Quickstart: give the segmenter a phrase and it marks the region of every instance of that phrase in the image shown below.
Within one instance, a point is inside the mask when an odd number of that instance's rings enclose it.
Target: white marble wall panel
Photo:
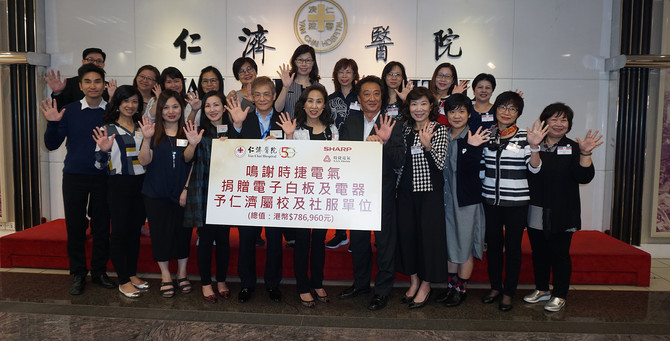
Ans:
[[[417,73],[430,78],[435,67],[440,63],[449,62],[456,66],[460,78],[471,79],[481,72],[490,73],[499,78],[512,78],[512,67],[514,23],[514,0],[493,1],[477,0],[472,1],[444,0],[418,1],[417,45]],[[447,52],[436,62],[435,57],[435,50],[434,33],[441,29],[446,32],[449,27],[460,37],[452,42],[451,54],[457,54],[461,47],[462,57],[448,57]]]
[[[185,75],[199,75],[201,69],[208,65],[213,65],[221,69],[227,65],[226,53],[228,44],[226,30],[226,1],[214,1],[210,0],[196,1],[179,1],[143,0],[134,2],[136,51],[136,69],[141,65],[152,64],[161,70],[168,66],[177,67]],[[184,39],[188,47],[200,46],[201,52],[192,53],[187,51],[185,59],[180,59],[180,48],[172,46],[181,33],[182,29],[186,29],[190,35]],[[191,34],[200,34],[200,39],[192,41]]]
[[[573,0],[551,1],[515,0],[515,7],[513,40],[507,42],[514,52],[514,78],[522,78],[541,79],[545,78],[568,79],[598,79],[600,70],[598,62],[609,50],[602,51],[603,43],[610,40],[610,30],[608,26],[603,25],[603,11],[608,1],[591,1]]]
[[[47,52],[52,56],[52,68],[60,69],[62,74],[73,76],[81,64],[81,52],[88,47],[98,47],[107,53],[106,69],[107,73],[116,75],[127,74],[133,74],[136,69],[135,57],[135,9],[133,0],[98,1],[78,0],[59,0],[57,1],[45,1],[46,15]]]

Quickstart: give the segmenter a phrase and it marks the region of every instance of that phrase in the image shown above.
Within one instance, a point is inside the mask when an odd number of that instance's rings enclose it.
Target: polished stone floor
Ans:
[[[159,278],[148,278],[152,288],[137,299],[127,299],[115,290],[104,289],[88,281],[84,295],[72,296],[67,293],[71,277],[58,271],[0,271],[0,340],[290,340],[482,340],[501,339],[524,340],[670,340],[670,291],[571,290],[565,310],[557,313],[544,312],[541,305],[525,305],[520,298],[531,291],[527,287],[519,290],[511,313],[500,312],[495,305],[485,305],[479,302],[486,289],[469,289],[469,297],[461,307],[447,308],[432,302],[421,310],[410,310],[399,302],[405,288],[395,287],[389,307],[375,313],[366,309],[370,295],[343,301],[335,298],[328,304],[319,304],[313,309],[303,307],[299,302],[294,285],[288,284],[281,286],[284,296],[281,303],[271,302],[260,283],[252,300],[242,305],[235,300],[239,285],[233,277],[229,285],[234,295],[213,305],[201,299],[199,282],[194,280],[194,291],[189,294],[178,294],[172,299],[162,298],[158,292]],[[348,283],[329,283],[326,289],[333,298]]]

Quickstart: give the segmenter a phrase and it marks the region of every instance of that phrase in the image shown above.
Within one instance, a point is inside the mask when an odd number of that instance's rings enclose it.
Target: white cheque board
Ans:
[[[314,141],[292,140],[254,140],[242,139],[221,141],[214,139],[212,146],[207,205],[207,224],[218,224],[236,226],[260,226],[365,230],[379,231],[381,227],[382,144],[374,142]]]

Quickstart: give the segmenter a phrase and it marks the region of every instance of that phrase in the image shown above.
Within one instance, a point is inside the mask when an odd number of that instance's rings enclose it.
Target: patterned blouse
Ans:
[[[448,129],[443,125],[436,123],[434,130],[435,134],[431,140],[431,150],[427,152],[420,142],[419,133],[414,133],[412,126],[406,126],[403,131],[405,147],[411,156],[412,172],[412,192],[426,192],[436,190],[432,181],[431,172],[438,171],[440,177],[445,166],[447,149],[449,142],[447,137]],[[410,146],[407,138],[410,133],[414,135],[413,141]],[[401,167],[398,183],[399,185],[406,163]],[[412,152],[412,147],[413,149],[422,152]],[[439,189],[442,189],[441,184]]]
[[[107,130],[107,136],[115,135],[113,146],[109,152],[103,152],[96,144],[95,155],[95,167],[102,170],[107,167],[109,175],[140,175],[145,173],[145,168],[139,162],[138,157],[143,138],[142,132],[136,123],[134,132],[130,132],[123,127],[117,124],[108,124],[103,127]]]

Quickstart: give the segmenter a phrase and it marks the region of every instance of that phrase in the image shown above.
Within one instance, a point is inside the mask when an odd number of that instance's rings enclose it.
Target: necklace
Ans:
[[[172,158],[172,168],[174,169],[176,166],[176,151],[174,150],[175,146],[174,144],[171,136],[167,136],[170,143]]]

